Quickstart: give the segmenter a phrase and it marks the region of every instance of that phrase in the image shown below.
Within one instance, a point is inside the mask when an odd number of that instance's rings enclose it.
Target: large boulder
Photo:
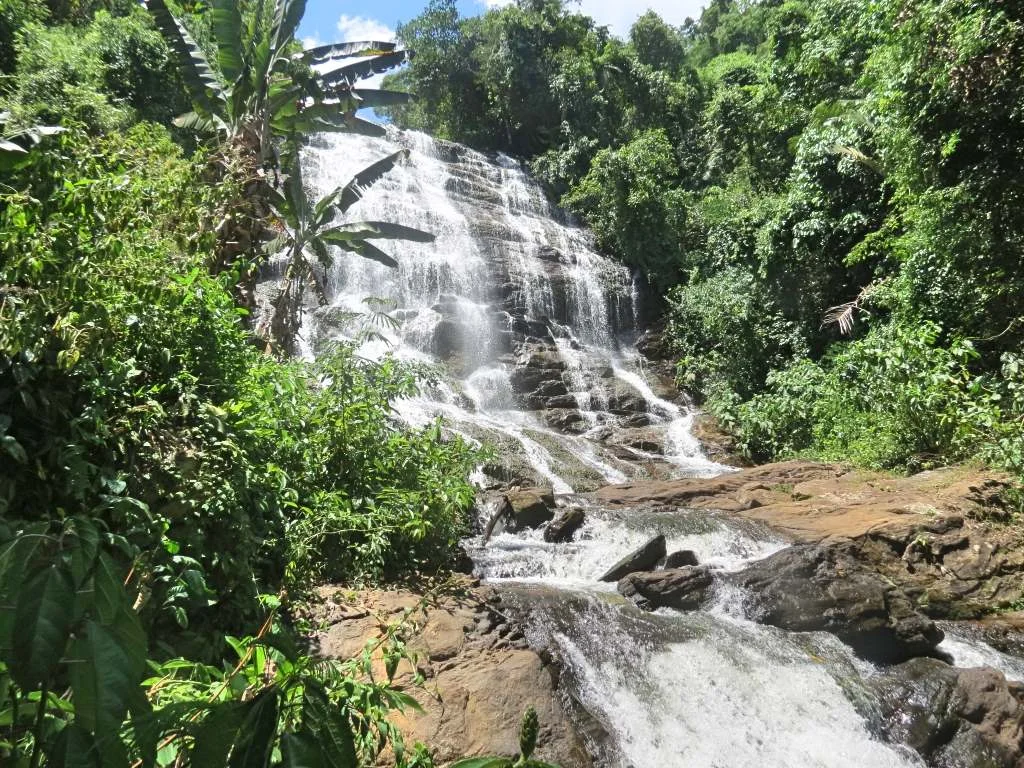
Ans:
[[[917,611],[905,593],[877,574],[867,570],[847,552],[848,545],[795,545],[782,550],[727,578],[748,591],[751,612],[758,621],[790,631],[828,631],[849,645],[862,657],[879,663],[897,663],[918,656],[934,655],[944,634],[932,621]]]
[[[670,553],[666,558],[664,568],[671,569],[699,565],[699,561],[695,552],[691,550],[681,550]]]
[[[882,734],[887,740],[904,743],[916,750],[932,766],[956,766],[960,768],[1019,768],[1024,765],[1024,707],[1014,685],[1007,682],[1002,673],[990,668],[957,669],[935,659],[918,658],[891,668],[871,683],[879,700]]]
[[[645,610],[667,607],[679,610],[697,610],[706,604],[710,598],[715,580],[707,567],[685,567],[655,571],[629,573],[620,580],[617,587],[618,592]]]
[[[642,546],[622,559],[600,577],[600,581],[609,582],[616,582],[632,572],[653,570],[658,563],[666,557],[666,541],[664,535],[658,535],[647,542]]]
[[[523,488],[506,494],[511,506],[512,522],[512,529],[517,530],[539,527],[553,518],[555,503],[552,488]]]
[[[575,533],[585,522],[585,511],[579,507],[566,510],[553,519],[544,530],[544,540],[551,543],[558,543],[570,541]]]

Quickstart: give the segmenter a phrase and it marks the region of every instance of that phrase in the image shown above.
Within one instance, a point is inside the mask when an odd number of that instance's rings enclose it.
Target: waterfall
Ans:
[[[364,358],[388,355],[432,367],[434,381],[421,395],[395,404],[399,416],[415,426],[443,416],[448,429],[496,449],[498,459],[478,472],[477,482],[550,486],[564,505],[584,505],[587,520],[570,543],[549,544],[538,531],[498,533],[486,543],[479,536],[465,542],[479,574],[529,617],[527,633],[533,645],[549,649],[562,661],[566,695],[601,727],[590,746],[602,768],[839,768],[924,766],[916,751],[884,742],[869,690],[879,671],[829,634],[786,632],[752,622],[743,613],[743,595],[723,588],[709,610],[641,612],[598,578],[609,566],[657,533],[666,536],[669,550],[691,549],[703,565],[734,571],[786,545],[767,529],[705,511],[658,508],[610,509],[577,494],[601,485],[639,478],[711,477],[729,470],[707,459],[690,431],[694,413],[666,376],[636,353],[638,307],[635,283],[627,269],[594,251],[589,235],[548,202],[542,190],[513,158],[483,154],[420,134],[390,130],[387,138],[320,136],[302,158],[311,198],[327,194],[374,160],[406,147],[409,158],[367,191],[350,212],[353,220],[387,220],[434,233],[435,242],[377,241],[400,264],[396,270],[340,252],[325,277],[330,304],[306,312],[300,340],[310,356],[337,339],[355,342]],[[943,649],[958,660],[989,663],[1021,677],[1024,664],[970,639],[951,634]],[[369,310],[384,306],[390,320],[368,329]]]
[[[391,130],[387,139],[339,135],[319,137],[303,157],[305,177],[313,199],[328,193],[373,161],[404,147],[409,159],[371,187],[349,213],[353,220],[390,220],[435,234],[435,242],[378,241],[400,264],[396,270],[340,251],[326,277],[330,306],[307,313],[301,333],[303,348],[311,355],[332,339],[358,340],[362,356],[375,358],[388,353],[405,360],[438,365],[439,379],[423,396],[397,404],[405,420],[420,425],[442,414],[451,428],[474,440],[499,447],[502,465],[486,468],[502,482],[549,485],[562,494],[635,478],[715,475],[725,468],[707,460],[689,435],[690,412],[666,377],[646,369],[634,346],[638,333],[636,284],[626,268],[594,251],[589,234],[556,209],[516,160],[502,155],[492,157],[421,134]],[[395,324],[366,328],[371,308],[385,306]]]

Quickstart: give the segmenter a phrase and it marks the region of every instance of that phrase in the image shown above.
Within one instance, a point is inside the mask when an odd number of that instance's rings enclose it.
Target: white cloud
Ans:
[[[598,24],[608,26],[613,34],[620,37],[626,37],[630,28],[637,18],[649,10],[653,10],[666,22],[675,26],[682,25],[688,16],[697,20],[707,0],[649,0],[638,2],[634,0],[579,0],[578,4],[570,1],[569,10],[576,10],[595,19]],[[490,9],[509,4],[512,0],[477,0]]]
[[[344,13],[338,20],[337,25],[341,41],[371,41],[388,42],[394,40],[395,36],[394,29],[375,19],[359,16],[350,16]]]

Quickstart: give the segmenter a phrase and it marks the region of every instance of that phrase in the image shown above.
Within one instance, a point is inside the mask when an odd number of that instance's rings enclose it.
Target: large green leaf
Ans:
[[[461,760],[450,765],[449,768],[511,768],[514,764],[512,760],[508,758],[496,757],[480,757]]]
[[[257,695],[251,702],[229,759],[228,768],[261,768],[269,765],[277,731],[279,698],[277,688],[270,688]]]
[[[288,768],[333,768],[325,754],[319,739],[311,731],[303,730],[295,733],[284,734],[281,739],[282,765]]]
[[[222,766],[226,765],[229,752],[246,717],[250,702],[228,701],[217,705],[211,711],[193,730],[194,743],[190,755],[190,764],[197,766]]]
[[[346,84],[351,87],[359,80],[369,77],[375,74],[381,74],[400,66],[411,58],[410,52],[403,50],[372,57],[361,61],[351,63],[322,74],[320,80],[326,93],[328,89],[327,86]]]
[[[277,0],[275,7],[273,27],[270,35],[272,55],[276,55],[293,39],[299,24],[305,12],[306,0]]]
[[[244,64],[241,36],[243,23],[238,3],[234,0],[213,0],[212,17],[212,25],[217,48],[217,62],[223,75],[231,84],[243,74]]]
[[[350,181],[336,189],[317,204],[315,214],[318,217],[329,209],[336,213],[343,213],[361,198],[364,189],[370,186],[395,167],[397,163],[408,156],[409,150],[402,149],[371,164],[355,175]]]
[[[330,702],[325,690],[313,681],[307,681],[304,692],[303,717],[304,729],[315,735],[331,768],[358,768],[359,764],[351,724],[341,709]]]
[[[57,566],[48,566],[38,571],[27,580],[18,594],[15,616],[17,630],[14,634],[10,668],[12,677],[22,688],[32,689],[49,680],[66,648],[73,619],[75,591],[72,578],[65,569]]]
[[[84,633],[76,639],[71,648],[68,667],[76,714],[76,720],[105,740],[116,739],[130,707],[137,699],[143,674],[137,662],[137,650],[125,643],[118,633],[91,619],[85,626]]]
[[[362,221],[342,224],[331,228],[328,232],[337,233],[336,237],[340,240],[345,239],[345,235],[352,235],[349,239],[398,239],[424,243],[432,242],[437,238],[433,234],[414,228],[389,222],[375,221]],[[324,232],[322,236],[328,233]]]
[[[395,259],[367,241],[339,241],[335,243],[344,250],[351,252],[368,259],[375,261],[391,268],[398,268],[399,264]]]
[[[222,82],[210,66],[201,48],[195,41],[181,22],[175,17],[166,4],[165,0],[147,0],[147,7],[163,37],[176,57],[180,72],[194,106],[199,111],[208,115],[218,114],[226,102],[226,96]]]
[[[91,733],[75,721],[63,728],[57,737],[53,747],[47,755],[49,768],[100,768],[100,756],[94,739]]]
[[[378,55],[393,52],[397,44],[393,42],[365,41],[354,41],[334,43],[307,49],[301,55],[302,60],[311,65],[321,64],[329,61],[359,56]]]
[[[352,94],[360,101],[359,108],[392,106],[404,104],[409,102],[413,98],[412,94],[404,92],[378,89],[352,89]]]
[[[16,624],[17,599],[29,570],[29,565],[38,551],[44,540],[43,536],[48,524],[41,523],[27,529],[20,535],[0,548],[0,658],[7,658],[13,646],[13,631]]]

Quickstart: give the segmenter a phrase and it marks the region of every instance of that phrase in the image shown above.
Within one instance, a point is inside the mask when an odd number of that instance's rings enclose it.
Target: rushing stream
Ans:
[[[495,158],[418,134],[394,132],[388,139],[326,136],[305,155],[306,177],[317,196],[329,192],[367,164],[404,146],[411,151],[408,160],[371,188],[351,213],[357,219],[393,221],[433,232],[434,243],[379,242],[399,262],[397,271],[351,256],[337,259],[327,278],[332,305],[308,313],[301,340],[310,355],[333,339],[357,339],[364,357],[387,354],[440,367],[436,382],[423,396],[399,404],[401,418],[418,425],[442,416],[453,431],[497,447],[498,459],[481,471],[479,481],[551,486],[564,506],[586,506],[587,521],[570,544],[547,544],[537,531],[467,542],[480,575],[529,608],[531,642],[554,649],[565,665],[567,685],[574,703],[600,724],[603,735],[590,745],[602,765],[638,768],[751,768],[924,766],[915,751],[881,741],[866,686],[878,671],[828,634],[791,634],[753,623],[744,616],[740,596],[723,590],[709,610],[685,614],[664,610],[645,614],[597,579],[611,564],[657,533],[667,536],[669,550],[693,549],[702,563],[733,570],[785,546],[767,530],[702,511],[609,510],[576,495],[601,485],[641,478],[712,476],[729,470],[705,458],[691,432],[692,412],[664,378],[637,354],[639,290],[625,269],[593,251],[588,235],[553,208],[515,160]],[[962,664],[992,664],[1018,680],[1024,676],[1024,665],[972,639],[951,634],[942,648]],[[365,335],[369,296],[383,300],[393,321]]]

